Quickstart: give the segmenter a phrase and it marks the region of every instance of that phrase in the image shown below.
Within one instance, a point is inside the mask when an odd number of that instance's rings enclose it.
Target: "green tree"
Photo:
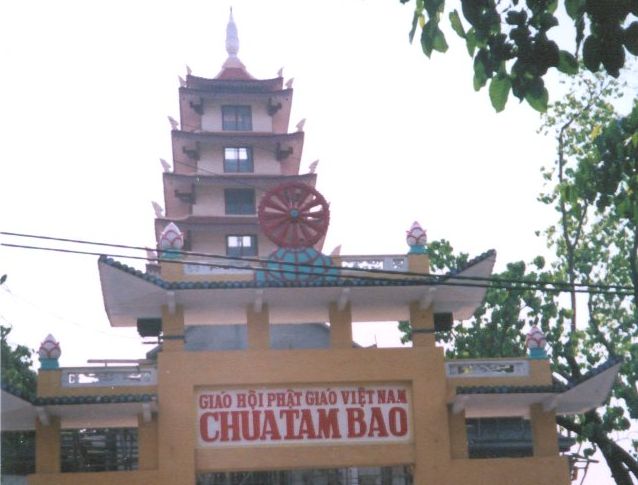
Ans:
[[[543,112],[547,109],[548,95],[543,78],[551,67],[573,76],[579,71],[578,59],[581,55],[585,67],[595,73],[602,67],[610,76],[617,77],[625,63],[626,52],[634,56],[638,55],[638,1],[634,0],[506,0],[460,0],[461,13],[456,9],[446,11],[446,0],[415,0],[415,9],[410,36],[411,42],[420,28],[420,42],[424,53],[429,57],[433,51],[446,52],[449,46],[441,26],[441,17],[447,14],[451,29],[464,40],[474,65],[474,87],[477,91],[489,82],[489,94],[493,107],[498,111],[504,109],[510,92],[520,100],[526,100],[533,108]],[[566,29],[573,29],[571,36],[554,36],[556,27],[564,33]],[[560,44],[551,37],[567,39]],[[411,0],[399,0],[405,4]]]
[[[5,388],[14,394],[27,399],[34,397],[36,388],[36,375],[32,368],[32,351],[25,346],[21,345],[12,346],[8,343],[7,338],[11,331],[10,327],[0,326],[0,340],[1,364],[0,375],[3,389]],[[1,475],[10,474],[24,475],[34,472],[35,452],[35,437],[32,431],[24,432],[2,432],[1,467]]]
[[[619,93],[619,85],[604,76],[585,75],[577,78],[575,84],[562,101],[553,105],[544,118],[543,131],[556,137],[556,161],[543,172],[547,188],[539,197],[539,201],[556,209],[557,221],[543,233],[554,256],[549,265],[539,256],[529,264],[518,262],[508,264],[505,271],[494,276],[500,283],[488,289],[485,302],[467,325],[459,325],[446,337],[449,357],[489,357],[522,355],[524,351],[524,333],[528,325],[538,324],[546,334],[550,346],[549,353],[554,373],[567,382],[578,381],[587,371],[613,357],[622,359],[619,378],[612,391],[612,398],[605,407],[574,418],[558,417],[558,423],[575,434],[587,447],[584,452],[590,456],[597,448],[602,454],[617,484],[628,485],[638,478],[638,443],[634,442],[629,450],[615,442],[614,434],[628,430],[632,421],[638,424],[638,394],[636,386],[638,375],[638,300],[636,296],[636,248],[638,213],[636,148],[637,108],[625,118],[618,118],[611,102]],[[437,243],[428,247],[434,268],[453,269],[459,266],[450,245]],[[548,282],[564,282],[564,285],[547,285]]]
[[[36,387],[36,373],[33,371],[32,352],[28,347],[21,345],[12,346],[8,343],[7,338],[12,330],[11,327],[0,326],[0,337],[1,365],[0,374],[3,385],[7,385],[15,392],[21,395],[28,397],[34,396]]]
[[[623,223],[629,237],[628,251],[630,276],[634,287],[634,300],[638,303],[638,147],[638,100],[634,100],[633,110],[627,116],[607,125],[603,132],[596,139],[598,156],[591,169],[594,176],[592,181],[594,189],[589,195],[590,201],[595,202],[601,212],[606,210]]]
[[[638,396],[636,390],[638,366],[633,357],[638,349],[637,298],[635,288],[636,275],[634,242],[638,236],[636,221],[630,221],[622,210],[625,199],[620,195],[627,179],[635,178],[635,162],[633,172],[602,149],[618,124],[617,115],[611,102],[620,95],[620,86],[605,76],[582,75],[578,78],[566,97],[553,105],[544,119],[543,130],[556,136],[557,156],[551,169],[544,174],[551,189],[540,196],[540,201],[556,208],[559,217],[557,223],[545,232],[549,245],[556,255],[551,271],[552,277],[570,283],[569,303],[557,302],[558,318],[546,326],[551,340],[554,370],[568,380],[576,380],[586,371],[610,357],[621,357],[623,361],[618,382],[613,388],[611,403],[600,411],[592,411],[575,419],[562,417],[557,422],[593,446],[585,451],[592,454],[595,447],[601,451],[617,484],[633,484],[631,475],[638,480],[638,464],[635,445],[632,455],[613,440],[613,433],[626,431],[634,420],[638,420]],[[589,293],[579,300],[575,286],[577,282],[599,285],[610,290]],[[577,313],[581,307],[587,308],[582,317]]]

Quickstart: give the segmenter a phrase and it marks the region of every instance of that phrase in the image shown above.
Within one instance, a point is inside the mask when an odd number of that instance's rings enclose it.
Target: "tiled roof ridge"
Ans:
[[[118,394],[116,395],[91,395],[69,396],[58,396],[38,397],[33,400],[33,404],[37,406],[50,405],[92,404],[126,403],[145,402],[151,402],[157,400],[157,394]]]
[[[481,262],[497,254],[495,249],[490,249],[469,260],[462,267],[456,268],[445,273],[441,275],[435,275],[441,278],[447,278],[458,275],[460,273]]]
[[[177,129],[170,132],[179,138],[188,138],[196,140],[201,139],[212,139],[217,138],[222,141],[225,140],[241,138],[267,139],[289,141],[295,141],[296,138],[305,138],[305,131],[294,131],[282,133],[278,133],[251,131],[229,131],[225,132],[211,131],[189,131],[181,129]]]
[[[0,388],[4,391],[16,397],[29,402],[32,404],[35,398],[35,393],[27,391],[22,390],[15,386],[10,384],[3,381],[4,382],[0,382]]]
[[[237,86],[237,88],[246,87],[262,87],[278,88],[277,91],[288,91],[290,88],[283,89],[283,78],[279,76],[272,78],[263,79],[251,78],[231,79],[217,78],[210,78],[189,74],[186,79],[188,85],[180,89],[191,90],[198,90],[205,91],[223,86]],[[273,92],[269,90],[263,92]]]
[[[235,180],[240,178],[253,179],[257,179],[261,178],[266,179],[283,179],[290,180],[310,178],[317,178],[317,173],[301,173],[293,175],[267,174],[252,175],[234,174],[200,173],[187,173],[163,172],[163,176],[174,177],[192,178],[194,177],[206,179],[233,179]]]
[[[579,384],[588,380],[610,368],[614,366],[623,362],[623,359],[617,356],[610,356],[606,361],[599,365],[590,369],[590,370],[577,379],[575,379],[567,383],[567,388],[572,388]]]
[[[528,385],[518,386],[508,385],[474,386],[460,386],[456,388],[457,395],[464,394],[509,394],[540,393],[558,393],[567,390],[566,386],[559,383],[547,385]]]
[[[117,261],[105,255],[99,256],[99,262],[109,265],[145,280],[162,288],[171,290],[183,289],[258,288],[270,287],[274,288],[293,287],[338,287],[361,286],[406,286],[422,284],[429,285],[434,285],[456,275],[496,254],[495,250],[491,249],[470,260],[461,269],[457,269],[442,275],[424,274],[422,279],[409,278],[401,279],[397,278],[387,279],[366,279],[354,277],[342,277],[336,280],[296,281],[270,282],[248,280],[244,281],[184,281],[170,282]]]

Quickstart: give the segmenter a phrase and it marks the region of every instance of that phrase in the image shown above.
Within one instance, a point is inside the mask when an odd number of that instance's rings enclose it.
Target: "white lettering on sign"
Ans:
[[[411,438],[410,393],[407,385],[398,384],[342,387],[319,387],[286,389],[200,390],[196,395],[198,415],[198,439],[200,447],[209,447],[303,443],[307,444],[331,442],[335,443],[408,442]]]

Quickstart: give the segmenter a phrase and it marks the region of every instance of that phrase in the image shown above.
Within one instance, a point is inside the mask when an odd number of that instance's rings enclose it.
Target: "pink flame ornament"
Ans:
[[[59,359],[61,352],[60,345],[50,333],[41,344],[39,349],[38,354],[41,359]]]
[[[548,357],[545,350],[546,344],[546,338],[544,334],[538,326],[534,325],[531,328],[526,337],[526,345],[528,349],[530,358],[535,359],[543,359]]]
[[[182,249],[184,245],[184,238],[183,234],[176,224],[170,222],[164,229],[160,235],[159,242],[159,248],[164,251],[169,250],[176,250],[178,251]]]
[[[427,243],[427,235],[425,230],[421,227],[419,223],[415,221],[412,225],[410,229],[406,233],[406,241],[410,248],[410,253],[426,253],[425,247]]]

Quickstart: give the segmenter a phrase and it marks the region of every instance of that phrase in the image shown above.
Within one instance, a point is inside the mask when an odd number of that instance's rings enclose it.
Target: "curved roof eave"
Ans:
[[[345,299],[351,303],[353,321],[365,322],[403,320],[409,318],[409,302],[431,299],[427,304],[433,304],[435,312],[452,313],[456,321],[470,317],[483,300],[486,288],[473,281],[460,280],[464,275],[488,278],[494,265],[495,252],[489,252],[476,259],[463,269],[453,274],[437,276],[426,275],[422,278],[391,279],[346,277],[331,281],[289,283],[267,283],[253,281],[186,281],[170,282],[102,256],[98,263],[106,310],[112,326],[135,326],[138,318],[161,317],[161,309],[170,299],[185,307],[185,324],[212,324],[245,323],[245,306],[253,304],[258,300],[269,305],[271,323],[299,323],[328,321],[328,309],[331,302]]]

